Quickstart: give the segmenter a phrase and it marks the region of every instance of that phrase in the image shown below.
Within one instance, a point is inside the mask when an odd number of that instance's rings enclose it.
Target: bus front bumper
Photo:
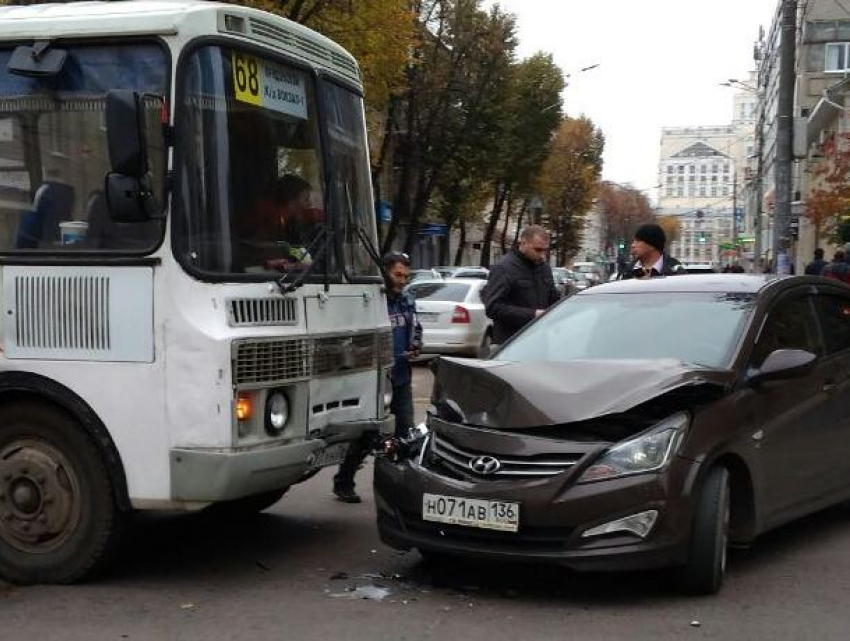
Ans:
[[[171,492],[173,501],[198,502],[218,502],[285,488],[302,480],[317,469],[316,462],[325,448],[338,443],[357,440],[370,434],[378,436],[392,434],[394,426],[394,416],[378,420],[368,420],[328,425],[319,438],[298,442],[240,448],[173,448],[170,452]]]

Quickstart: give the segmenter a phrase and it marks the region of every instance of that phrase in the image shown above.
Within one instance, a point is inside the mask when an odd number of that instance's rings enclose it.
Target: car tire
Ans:
[[[116,503],[110,476],[98,447],[77,421],[64,412],[44,404],[22,403],[0,409],[0,577],[18,584],[54,583],[66,584],[78,581],[104,565],[116,547],[122,516]]]
[[[477,351],[476,358],[483,359],[488,358],[491,352],[492,344],[491,340],[492,338],[489,330],[485,332]]]
[[[709,471],[696,503],[690,546],[688,564],[681,569],[681,580],[683,589],[690,594],[705,595],[715,594],[720,590],[725,576],[728,553],[730,509],[730,495],[729,472],[725,467],[715,467]]]
[[[208,508],[211,513],[217,516],[228,517],[243,517],[262,512],[279,502],[288,489],[286,488],[274,490],[226,501],[219,502],[214,504]]]

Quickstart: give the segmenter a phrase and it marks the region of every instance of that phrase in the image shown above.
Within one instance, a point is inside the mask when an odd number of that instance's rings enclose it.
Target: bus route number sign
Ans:
[[[239,101],[289,115],[304,120],[308,119],[306,86],[303,74],[285,67],[276,65],[247,54],[233,53],[232,62],[235,98]]]

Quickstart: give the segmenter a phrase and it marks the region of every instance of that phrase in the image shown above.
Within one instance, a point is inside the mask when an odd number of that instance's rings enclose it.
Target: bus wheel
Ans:
[[[109,476],[96,446],[73,419],[55,408],[32,403],[0,408],[0,577],[16,583],[69,583],[79,580],[95,569],[108,557],[117,537],[119,514],[114,500]]]

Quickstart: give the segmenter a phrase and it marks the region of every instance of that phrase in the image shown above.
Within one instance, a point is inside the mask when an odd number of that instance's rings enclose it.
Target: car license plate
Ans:
[[[349,446],[348,442],[331,444],[326,447],[317,454],[315,459],[314,468],[321,468],[340,464],[343,460],[348,451]]]
[[[458,525],[511,532],[518,532],[520,503],[456,497],[432,494],[423,494],[422,520]]]
[[[427,323],[433,323],[438,321],[439,317],[439,313],[427,312],[418,312],[417,317],[420,322]]]

